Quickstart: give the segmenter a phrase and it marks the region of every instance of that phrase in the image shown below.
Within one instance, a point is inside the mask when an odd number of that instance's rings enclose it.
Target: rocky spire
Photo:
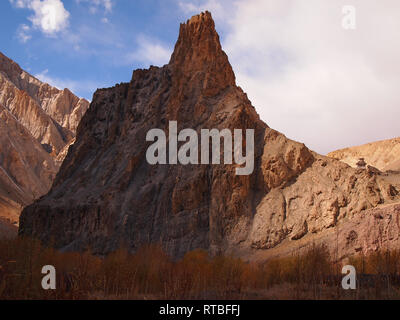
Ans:
[[[235,86],[235,76],[226,54],[222,49],[218,35],[215,29],[215,25],[210,12],[205,12],[194,16],[185,23],[180,25],[179,37],[177,42],[169,64],[173,69],[174,73],[182,79],[189,80],[197,73],[205,75],[203,79],[203,88],[207,93],[212,95],[218,93],[219,90],[231,85]]]

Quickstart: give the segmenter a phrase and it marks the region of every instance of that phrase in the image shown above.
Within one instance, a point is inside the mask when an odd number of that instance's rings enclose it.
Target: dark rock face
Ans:
[[[356,208],[359,203],[357,196],[347,190],[363,191],[368,188],[374,201],[365,201],[365,207],[373,207],[388,197],[378,186],[376,179],[365,172],[359,173],[338,161],[319,156],[301,144],[288,139],[262,122],[245,94],[235,83],[235,77],[226,55],[222,50],[210,13],[206,12],[194,17],[180,27],[179,38],[169,64],[161,68],[134,71],[131,82],[96,91],[90,107],[78,127],[76,141],[71,147],[50,192],[23,211],[20,220],[19,235],[33,236],[64,250],[83,250],[89,248],[96,253],[105,254],[123,245],[134,250],[148,242],[160,242],[175,258],[194,248],[204,248],[212,252],[225,251],[234,252],[275,247],[286,239],[296,240],[311,232],[334,226],[337,220],[361,210]],[[240,176],[235,174],[236,165],[149,165],[146,159],[146,151],[151,143],[145,141],[148,130],[159,128],[168,133],[169,121],[177,121],[179,130],[190,127],[199,133],[201,129],[255,129],[255,167],[252,175]],[[313,209],[314,215],[307,213]]]
[[[5,218],[0,217],[0,240],[7,239],[11,239],[17,237],[18,229],[19,228],[8,220],[4,219]]]

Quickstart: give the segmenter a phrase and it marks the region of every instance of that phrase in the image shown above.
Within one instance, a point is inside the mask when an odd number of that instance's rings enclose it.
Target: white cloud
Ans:
[[[25,24],[21,24],[18,28],[17,32],[17,36],[19,40],[23,43],[27,43],[26,42],[31,39],[31,35],[29,34],[30,30],[30,28],[29,26]]]
[[[137,49],[133,52],[127,55],[126,59],[127,63],[138,62],[155,65],[163,65],[169,62],[172,50],[160,42],[155,39],[152,39],[142,35],[137,38]]]
[[[15,5],[18,8],[26,8],[28,5],[30,1],[26,0],[9,0],[11,4]]]
[[[237,77],[237,82],[247,93],[263,120],[272,127],[322,153],[346,146],[399,136],[400,102],[400,39],[397,32],[400,28],[400,3],[395,0],[376,1],[372,0],[351,0],[357,11],[357,30],[343,30],[342,25],[342,7],[350,3],[343,0],[322,1],[318,0],[248,0],[229,2],[230,13],[222,19],[217,19],[217,29],[224,31],[223,46],[229,57]],[[225,1],[188,1],[180,8],[197,10],[211,5],[224,7]]]
[[[28,18],[32,23],[33,27],[38,29],[48,36],[53,36],[57,33],[64,30],[68,27],[70,13],[65,9],[63,2],[60,0],[10,0],[10,2],[18,8],[25,8],[29,9],[33,11],[33,15]]]
[[[114,5],[114,1],[112,0],[76,0],[77,3],[88,3],[90,13],[94,14],[97,13],[97,12],[99,8],[103,8],[105,13],[111,13]]]

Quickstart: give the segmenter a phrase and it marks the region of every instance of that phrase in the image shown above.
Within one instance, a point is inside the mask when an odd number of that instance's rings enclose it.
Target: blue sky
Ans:
[[[75,0],[59,1],[52,0],[62,13],[58,15],[54,10],[54,24],[46,29],[46,24],[34,23],[35,11],[30,1],[8,1],[0,1],[1,18],[0,23],[0,51],[18,63],[24,69],[32,74],[59,86],[68,86],[78,95],[90,100],[96,87],[107,87],[123,81],[129,81],[133,69],[147,67],[151,64],[160,65],[167,63],[179,30],[179,23],[187,18],[177,1],[141,0],[116,0],[110,1],[94,0],[79,1]],[[38,19],[46,19],[45,15],[39,16],[42,8],[38,7]],[[55,3],[62,3],[65,11]],[[107,2],[112,6],[107,8]]]
[[[117,83],[129,81],[134,69],[167,63],[178,35],[180,23],[204,10],[211,11],[224,48],[235,71],[237,83],[245,91],[263,120],[271,127],[323,154],[336,149],[399,136],[400,102],[399,84],[400,80],[400,2],[396,0],[325,0],[75,0],[1,0],[0,5],[0,50],[37,78],[60,88],[68,87],[75,93],[90,100],[96,88],[112,86]],[[350,30],[343,27],[343,21],[346,17],[343,8],[349,4],[354,8],[355,28]]]

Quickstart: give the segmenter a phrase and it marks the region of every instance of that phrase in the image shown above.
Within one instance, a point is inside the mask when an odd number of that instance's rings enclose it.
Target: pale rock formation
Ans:
[[[29,131],[42,145],[46,146],[46,150],[56,156],[63,148],[74,136],[79,122],[89,105],[88,101],[84,99],[80,99],[71,93],[68,89],[60,90],[40,81],[24,71],[14,62],[0,53],[0,101],[16,118],[20,123],[26,127]]]
[[[41,82],[21,69],[16,63],[0,53],[0,217],[4,217],[13,222],[17,222],[22,208],[44,194],[47,193],[66,153],[63,149],[74,139],[77,125],[90,104],[86,100],[78,98],[67,89],[59,90],[47,84]]]

